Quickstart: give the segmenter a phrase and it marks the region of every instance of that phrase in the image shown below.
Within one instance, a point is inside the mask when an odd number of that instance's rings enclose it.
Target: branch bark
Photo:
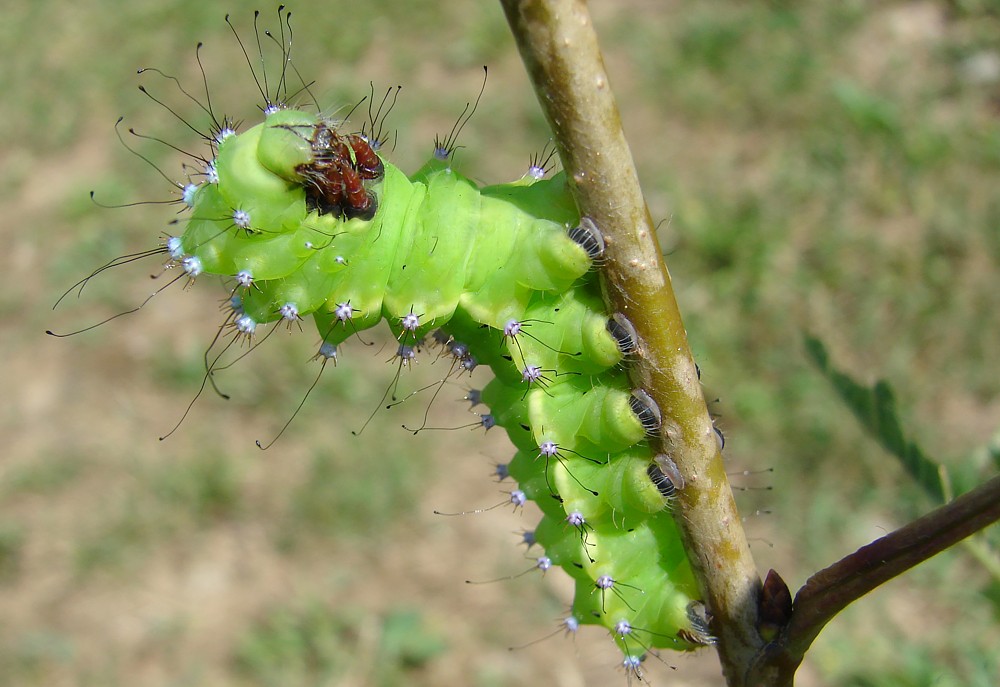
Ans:
[[[759,656],[752,669],[749,684],[781,687],[793,684],[794,675],[805,653],[828,622],[848,605],[882,584],[1000,519],[1000,475],[974,490],[860,549],[811,577],[796,595],[790,619],[778,635]]]
[[[622,313],[633,323],[641,342],[641,358],[631,367],[632,383],[646,390],[661,408],[664,422],[656,447],[675,461],[685,482],[674,509],[711,618],[724,673],[731,687],[742,687],[749,663],[763,644],[757,630],[757,605],[761,585],[734,502],[670,280],[642,192],[586,4],[581,0],[500,0],[543,109],[551,127],[580,212],[596,221],[607,243],[606,260],[601,269],[605,299],[613,311]]]
[[[640,188],[585,0],[500,0],[543,109],[551,127],[580,212],[596,221],[608,245],[601,281],[608,306],[629,318],[640,337],[642,357],[631,369],[632,380],[656,401],[665,417],[658,448],[673,458],[686,484],[679,494],[675,511],[718,639],[718,652],[729,687],[780,687],[791,685],[803,655],[826,624],[847,605],[887,581],[1000,518],[1000,477],[893,533],[866,546],[813,576],[798,593],[791,609],[785,585],[772,570],[764,595],[728,484],[670,280]],[[758,629],[763,629],[772,641],[766,644]]]

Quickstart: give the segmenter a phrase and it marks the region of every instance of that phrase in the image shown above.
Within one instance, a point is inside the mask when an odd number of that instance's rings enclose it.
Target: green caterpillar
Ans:
[[[239,336],[251,336],[263,325],[312,317],[322,340],[316,357],[330,361],[348,338],[385,320],[398,340],[400,365],[412,359],[427,339],[445,348],[460,369],[488,365],[496,378],[470,398],[489,407],[482,423],[504,428],[518,452],[498,473],[518,481],[510,502],[535,501],[544,515],[530,539],[543,547],[537,568],[561,567],[575,580],[576,594],[566,628],[589,624],[606,627],[624,654],[626,668],[636,673],[642,656],[654,648],[687,650],[711,643],[692,571],[668,506],[674,489],[682,487],[670,459],[654,455],[646,436],[660,428],[659,410],[644,391],[631,388],[624,368],[637,343],[625,317],[604,311],[597,276],[604,243],[597,226],[578,215],[562,174],[546,179],[539,169],[512,183],[481,188],[452,168],[446,146],[411,177],[380,157],[373,137],[343,133],[327,118],[268,100],[262,122],[239,133],[218,123],[202,180],[183,187],[183,201],[189,209],[183,233],[165,241],[171,262],[190,278],[215,274],[232,281],[229,321]]]

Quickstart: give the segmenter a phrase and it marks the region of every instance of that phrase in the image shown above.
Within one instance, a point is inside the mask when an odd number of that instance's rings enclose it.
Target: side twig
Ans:
[[[970,492],[864,547],[811,577],[796,595],[790,619],[775,639],[766,647],[753,666],[749,684],[781,687],[793,684],[794,674],[806,652],[820,632],[831,619],[848,605],[882,584],[1000,519],[1000,475]]]
[[[581,214],[591,217],[602,231],[607,245],[602,282],[608,304],[631,320],[641,340],[642,358],[631,368],[632,382],[646,390],[659,405],[664,419],[658,448],[669,455],[678,466],[685,483],[674,509],[718,639],[719,655],[730,687],[741,687],[747,667],[763,642],[756,629],[758,596],[761,585],[733,499],[669,277],[641,189],[586,4],[581,0],[500,0],[553,133]]]

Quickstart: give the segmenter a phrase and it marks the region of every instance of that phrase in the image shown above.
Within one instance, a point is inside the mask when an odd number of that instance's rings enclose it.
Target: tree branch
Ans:
[[[1000,475],[974,490],[862,548],[811,577],[796,595],[791,618],[772,643],[765,648],[753,667],[749,684],[783,686],[792,684],[794,674],[806,652],[825,625],[845,607],[887,581],[959,542],[966,537],[1000,519]]]
[[[1000,518],[1000,477],[885,537],[879,539],[813,576],[797,594],[791,614],[787,616],[787,591],[777,575],[769,576],[770,592],[761,596],[761,587],[728,484],[668,274],[642,194],[592,25],[584,0],[500,0],[553,133],[581,214],[591,217],[603,233],[608,247],[601,280],[608,306],[628,317],[640,337],[642,357],[631,369],[633,383],[645,389],[659,405],[665,419],[658,446],[674,460],[685,482],[675,510],[717,636],[720,659],[730,687],[791,685],[800,660],[824,626],[847,605],[887,581]],[[758,631],[758,602],[763,601],[765,627],[777,635],[766,647]]]
[[[607,245],[606,260],[601,269],[604,294],[609,307],[630,319],[640,338],[641,357],[629,370],[634,384],[645,389],[661,408],[664,420],[656,448],[673,458],[685,482],[674,509],[710,615],[724,672],[731,687],[742,687],[747,667],[763,643],[756,628],[760,582],[734,502],[670,280],[640,186],[587,8],[583,0],[500,0],[524,61],[551,127],[580,212],[592,218],[603,233]]]

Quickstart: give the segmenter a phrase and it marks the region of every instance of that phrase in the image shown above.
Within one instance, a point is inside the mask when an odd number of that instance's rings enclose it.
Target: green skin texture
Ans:
[[[605,626],[626,656],[642,655],[648,648],[693,649],[698,632],[688,614],[698,592],[668,504],[646,472],[653,458],[644,428],[629,406],[630,389],[618,347],[606,328],[607,318],[590,258],[566,233],[579,220],[563,176],[481,188],[440,160],[432,160],[410,178],[386,162],[384,179],[370,185],[379,202],[377,214],[370,222],[308,212],[298,165],[312,162],[310,138],[319,118],[290,108],[267,115],[264,123],[220,142],[215,163],[219,181],[199,186],[181,243],[185,256],[198,256],[204,273],[232,277],[243,269],[253,275],[253,286],[240,290],[243,312],[259,324],[280,320],[280,306],[293,302],[301,316],[312,315],[325,342],[335,345],[384,319],[403,344],[412,344],[438,328],[467,345],[478,362],[492,368],[496,377],[483,389],[482,399],[519,451],[509,465],[510,475],[545,514],[534,532],[538,543],[577,583],[572,613],[580,623]],[[544,370],[543,381],[526,385],[521,372],[528,363]],[[339,303],[349,302],[355,313],[347,326],[332,314]],[[411,313],[420,316],[417,332],[404,332],[400,320]],[[520,320],[525,328],[516,338],[502,336],[508,321]],[[237,228],[232,219],[235,209],[250,214],[250,229]],[[542,442],[555,442],[560,454],[547,458],[540,452]],[[566,521],[573,511],[583,515],[585,524],[577,528]],[[597,588],[601,575],[615,580],[613,589]],[[629,621],[631,633],[615,632],[617,622]]]

